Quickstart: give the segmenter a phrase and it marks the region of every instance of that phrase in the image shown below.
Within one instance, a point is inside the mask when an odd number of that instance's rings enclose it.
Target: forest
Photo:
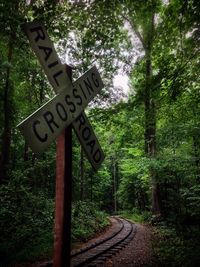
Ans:
[[[53,246],[56,170],[56,144],[55,140],[40,156],[35,156],[16,126],[23,120],[56,95],[31,47],[22,27],[26,22],[39,21],[44,25],[63,64],[71,65],[73,82],[95,64],[100,74],[105,86],[85,110],[105,155],[105,159],[98,171],[94,171],[83,150],[74,132],[72,138],[73,143],[72,186],[72,229],[71,242],[83,242],[108,225],[108,215],[121,214],[127,218],[153,225],[156,238],[152,244],[157,266],[175,266],[186,267],[199,266],[200,260],[200,83],[200,60],[199,56],[200,28],[200,2],[195,0],[15,0],[0,0],[0,153],[0,266],[16,266],[12,264],[34,261],[52,256]],[[115,85],[114,80],[117,75],[128,78],[128,91],[121,85]]]

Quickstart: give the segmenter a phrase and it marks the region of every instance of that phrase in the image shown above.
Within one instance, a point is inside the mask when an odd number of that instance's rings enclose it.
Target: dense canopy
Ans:
[[[200,78],[199,72],[200,10],[199,1],[191,0],[115,0],[107,1],[73,0],[75,1],[49,0],[0,0],[0,134],[0,261],[6,264],[11,262],[24,261],[51,254],[53,243],[53,231],[55,184],[55,162],[56,148],[55,141],[41,156],[36,157],[25,141],[16,126],[25,118],[54,96],[55,94],[22,29],[23,24],[34,20],[43,22],[63,64],[72,66],[73,82],[92,66],[96,65],[104,83],[104,88],[95,98],[86,110],[106,157],[99,171],[95,172],[86,158],[75,135],[73,137],[73,166],[72,241],[83,240],[92,234],[86,225],[93,220],[101,221],[100,228],[106,224],[104,211],[110,214],[123,212],[148,214],[147,218],[170,229],[172,239],[168,240],[169,247],[165,243],[159,255],[167,266],[197,266],[199,261],[200,187]],[[129,92],[125,94],[123,87],[113,85],[114,77],[119,74],[129,77]],[[172,252],[168,247],[176,248],[177,253]],[[82,217],[85,210],[88,221]]]

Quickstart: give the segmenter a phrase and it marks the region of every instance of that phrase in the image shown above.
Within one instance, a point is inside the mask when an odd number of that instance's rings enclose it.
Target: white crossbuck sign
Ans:
[[[61,64],[61,62],[55,50],[54,46],[42,24],[36,22],[32,22],[25,24],[24,29],[29,39],[32,48],[41,63],[50,83],[54,89],[56,96],[49,101],[18,125],[20,130],[28,144],[32,149],[34,153],[38,154],[42,153],[59,134],[68,126],[72,123],[72,125],[80,142],[84,149],[86,154],[94,169],[98,169],[102,162],[105,156],[101,148],[90,123],[83,110],[94,97],[103,87],[103,83],[96,67],[93,67],[73,83],[71,81],[66,73],[65,66]]]

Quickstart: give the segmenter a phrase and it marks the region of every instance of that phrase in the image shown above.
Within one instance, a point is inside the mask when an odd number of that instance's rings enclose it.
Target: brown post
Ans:
[[[56,188],[55,211],[55,222],[54,245],[54,252],[53,267],[70,267],[70,262],[71,240],[71,203],[72,181],[72,126],[70,125],[57,139],[57,144],[56,167]],[[72,79],[72,70],[70,66],[66,66],[67,75]]]

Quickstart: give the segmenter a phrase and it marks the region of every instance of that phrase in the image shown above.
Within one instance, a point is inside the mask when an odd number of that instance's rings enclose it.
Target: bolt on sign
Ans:
[[[23,121],[17,126],[20,130],[28,144],[36,155],[43,152],[51,143],[67,126],[72,125],[79,140],[90,162],[95,169],[99,168],[105,156],[101,148],[90,123],[83,110],[92,99],[100,92],[103,87],[103,83],[96,67],[94,66],[73,83],[70,80],[66,73],[64,64],[63,66],[55,50],[54,46],[47,33],[43,25],[37,22],[33,22],[25,24],[24,29],[30,42],[32,48],[39,60],[44,70],[46,75],[56,94],[57,95],[45,104]]]

